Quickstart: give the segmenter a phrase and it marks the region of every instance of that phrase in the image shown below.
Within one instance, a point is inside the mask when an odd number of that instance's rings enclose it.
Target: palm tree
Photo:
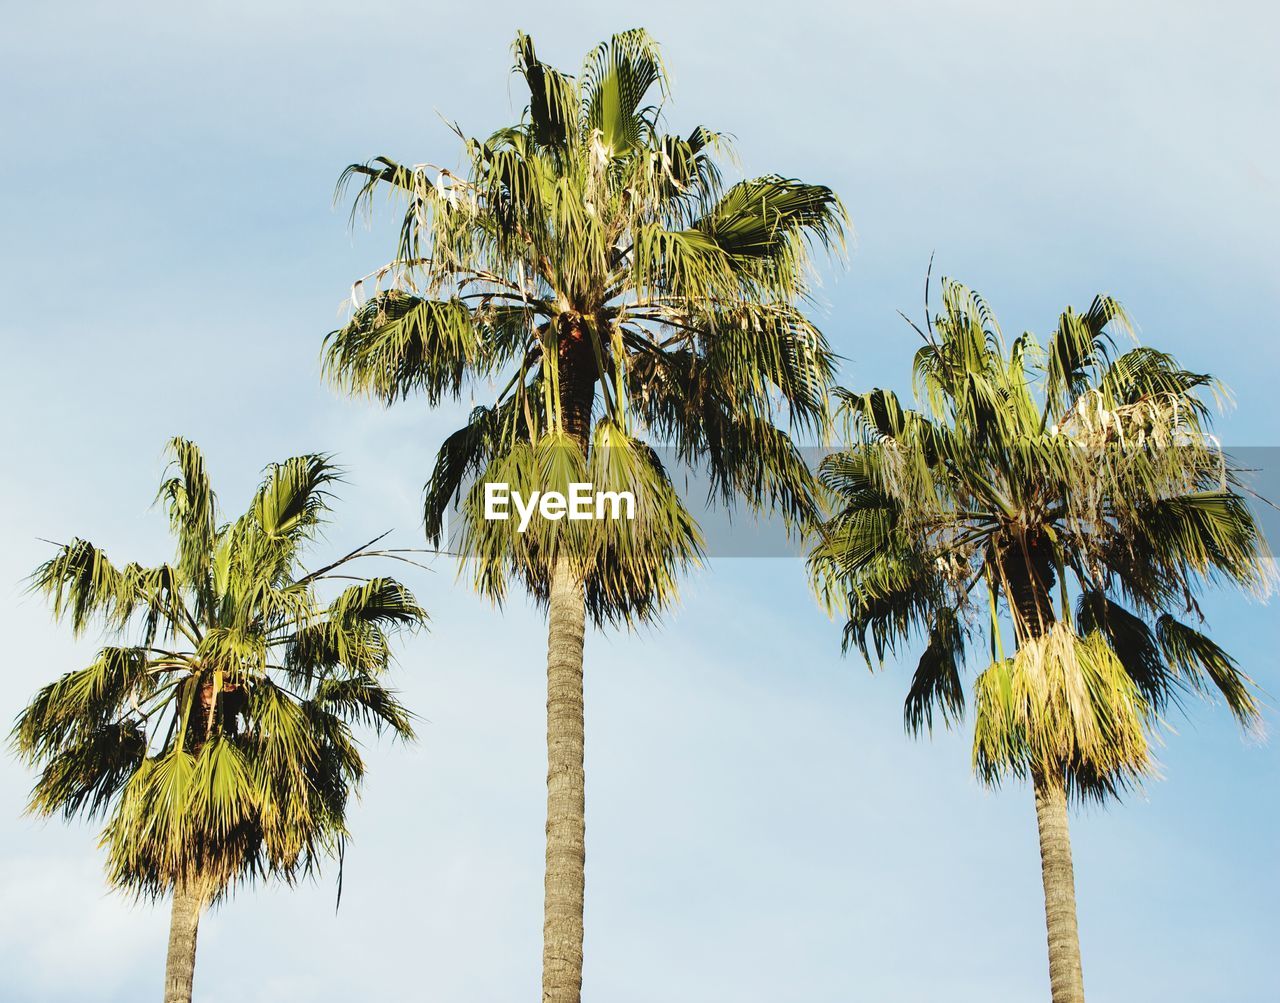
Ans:
[[[708,471],[716,499],[778,510],[793,524],[814,514],[811,478],[785,427],[813,430],[824,424],[833,361],[824,339],[804,314],[809,250],[841,245],[845,213],[830,189],[774,175],[723,185],[716,157],[727,150],[724,137],[700,126],[683,138],[663,131],[667,78],[657,47],[644,31],[618,33],[588,55],[579,75],[571,76],[540,61],[528,35],[514,40],[515,69],[530,89],[522,120],[482,140],[463,138],[463,169],[402,165],[384,157],[347,168],[342,182],[360,181],[353,215],[383,189],[407,201],[396,258],[356,286],[353,318],[326,341],[326,373],[342,388],[390,403],[418,391],[433,405],[470,387],[502,389],[444,442],[425,490],[427,536],[440,542],[450,504],[461,501],[454,548],[471,562],[478,590],[500,601],[511,579],[521,582],[548,610],[548,776],[543,999],[578,1000],[581,986],[584,831],[582,666],[585,626],[645,621],[675,600],[678,574],[699,560],[702,537],[650,443],[671,447],[676,463]],[[483,484],[503,481],[524,495],[590,482],[597,490],[632,491],[637,500],[633,521],[539,520],[520,533],[512,522],[484,519]]]
[[[911,733],[959,720],[966,702],[961,670],[967,655],[989,662],[974,681],[974,766],[991,786],[1008,777],[1029,778],[1034,789],[1043,873],[1053,1003],[1084,1000],[1067,811],[1070,798],[1108,798],[1138,782],[1151,766],[1148,738],[1160,714],[1187,692],[1218,691],[1242,724],[1254,725],[1259,712],[1248,681],[1228,654],[1186,617],[1198,615],[1197,593],[1210,582],[1262,591],[1268,583],[1261,536],[1242,495],[1236,471],[1212,438],[1206,394],[1220,389],[1209,376],[1182,370],[1170,355],[1142,346],[1117,355],[1113,333],[1128,332],[1128,320],[1115,300],[1099,295],[1084,314],[1067,309],[1045,347],[1026,333],[1007,346],[994,316],[978,295],[947,281],[942,314],[929,324],[912,369],[919,410],[906,409],[890,390],[840,394],[853,444],[825,460],[820,475],[836,501],[810,556],[818,594],[847,615],[844,642],[880,659],[915,636],[926,641],[906,698],[905,721]],[[971,642],[985,632],[989,652],[979,655]]]
[[[18,754],[40,770],[29,808],[38,814],[105,819],[101,837],[111,883],[144,899],[173,898],[163,1000],[190,1002],[200,914],[237,884],[269,876],[292,882],[343,850],[347,801],[361,782],[365,767],[351,726],[362,723],[410,739],[410,716],[383,682],[393,633],[425,622],[425,614],[405,587],[390,577],[358,578],[325,601],[317,593],[339,581],[352,581],[350,563],[373,555],[402,556],[367,544],[310,573],[300,568],[303,552],[324,522],[337,471],[324,456],[302,455],[268,467],[248,510],[232,523],[219,524],[217,503],[198,448],[178,438],[169,443],[175,473],[159,489],[178,543],[175,562],[151,567],[113,564],[102,550],[81,538],[64,545],[33,575],[33,587],[51,598],[55,617],[68,617],[76,633],[97,622],[120,644],[104,646],[90,664],[42,688],[18,718],[12,734]]]

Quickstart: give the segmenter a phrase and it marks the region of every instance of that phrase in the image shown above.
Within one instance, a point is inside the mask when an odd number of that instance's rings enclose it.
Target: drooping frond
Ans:
[[[108,647],[101,650],[95,661],[83,669],[65,674],[56,682],[43,687],[18,718],[13,730],[14,745],[20,754],[32,760],[48,754],[70,740],[112,724],[122,706],[139,703],[153,694],[160,681],[156,674],[149,671],[148,649]]]
[[[936,711],[947,725],[961,718],[965,704],[963,685],[960,672],[964,654],[964,639],[959,618],[952,612],[940,612],[930,632],[928,642],[915,670],[904,706],[904,718],[908,731],[917,734],[924,730],[932,730]]]
[[[1207,694],[1215,690],[1223,697],[1228,707],[1242,726],[1252,729],[1260,727],[1261,710],[1254,693],[1254,683],[1238,667],[1234,659],[1211,639],[1165,613],[1156,621],[1155,634],[1160,651],[1181,680],[1199,693]]]
[[[1260,591],[1267,587],[1267,571],[1258,528],[1247,503],[1233,489],[1191,492],[1158,499],[1139,506],[1139,516],[1146,530],[1134,546],[1141,547],[1154,573],[1185,579],[1188,574]]]
[[[1013,658],[993,664],[979,676],[975,686],[974,766],[981,779],[995,786],[1007,775],[1045,777],[1063,781],[1080,797],[1105,797],[1130,787],[1151,768],[1147,732],[1151,710],[1112,648],[1098,632],[1081,637],[1061,623],[1042,637],[1023,645]]]
[[[502,432],[507,423],[503,418],[515,418],[514,409],[507,407],[505,416],[499,409],[479,407],[473,411],[469,422],[446,438],[438,452],[434,468],[425,489],[424,520],[428,540],[437,545],[442,541],[449,508],[460,500],[463,490],[488,464],[501,447]]]
[[[328,712],[340,714],[342,718],[373,728],[380,732],[385,728],[406,741],[414,737],[411,715],[390,690],[369,678],[356,676],[344,678],[324,680],[317,688],[314,700],[316,706]]]
[[[475,584],[479,591],[501,601],[509,578],[520,580],[536,598],[545,599],[548,585],[544,570],[566,555],[584,580],[589,613],[598,624],[647,620],[675,599],[678,573],[700,562],[702,537],[653,450],[605,420],[597,424],[589,463],[584,461],[574,442],[563,433],[549,433],[534,443],[517,443],[492,457],[461,503],[462,525],[456,541],[462,552],[475,555]],[[520,528],[520,514],[505,501],[505,518],[486,518],[487,484],[506,485],[511,495],[529,500],[544,492],[560,493],[572,503],[575,483],[592,487],[591,506],[612,505],[607,517],[576,518],[530,519]]]
[[[326,339],[325,375],[351,393],[365,393],[389,403],[418,389],[425,391],[431,404],[438,404],[444,395],[458,396],[468,366],[477,362],[483,346],[470,311],[459,299],[429,300],[392,290],[373,299],[356,313],[346,326]]]
[[[1149,706],[1156,712],[1161,712],[1176,694],[1177,677],[1170,673],[1167,658],[1161,651],[1154,632],[1144,620],[1112,600],[1100,591],[1090,590],[1081,593],[1077,603],[1078,626],[1086,635],[1098,632],[1103,636]]]
[[[155,628],[155,619],[172,609],[179,583],[177,572],[167,565],[147,569],[133,562],[118,569],[103,551],[88,541],[77,538],[70,543],[59,548],[56,554],[38,568],[31,578],[31,588],[50,598],[55,617],[69,616],[74,631],[78,634],[96,617],[112,628],[123,626],[135,613],[143,612]]]

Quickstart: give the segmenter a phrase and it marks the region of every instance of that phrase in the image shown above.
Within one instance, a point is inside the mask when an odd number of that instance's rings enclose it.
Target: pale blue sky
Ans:
[[[94,639],[72,644],[20,586],[53,539],[84,534],[120,557],[163,557],[166,527],[150,505],[166,437],[184,433],[205,447],[226,504],[240,504],[265,461],[308,450],[334,450],[349,470],[333,547],[394,526],[403,544],[418,543],[420,487],[435,446],[460,415],[414,402],[389,412],[340,399],[319,384],[317,353],[351,281],[384,260],[392,228],[349,234],[329,198],[341,167],[377,154],[451,162],[456,150],[436,111],[482,134],[520,111],[507,48],[517,26],[533,33],[545,58],[571,66],[603,35],[641,23],[661,40],[675,75],[674,125],[705,123],[737,135],[744,167],[830,183],[845,199],[857,228],[847,271],[827,270],[823,325],[844,357],[848,385],[903,384],[914,337],[894,311],[918,312],[926,262],[983,290],[1008,329],[1047,329],[1061,308],[1106,289],[1126,303],[1146,339],[1227,380],[1240,402],[1219,426],[1228,444],[1280,446],[1275,394],[1280,194],[1275,7],[1260,3],[839,3],[457,4],[259,2],[199,13],[164,3],[9,4],[0,41],[2,175],[0,443],[0,627],[8,653],[0,714],[8,722],[35,686],[81,661]],[[1019,1003],[1048,997],[1034,814],[1027,790],[983,791],[969,775],[966,733],[912,743],[901,732],[902,671],[874,675],[839,654],[839,631],[809,601],[798,561],[721,561],[689,582],[683,607],[660,631],[588,638],[587,999],[612,1003]],[[398,678],[423,721],[419,746],[371,748],[371,779],[355,817],[342,909],[333,915],[334,884],[243,892],[201,928],[198,1001],[530,1000],[540,964],[544,624],[519,600],[501,616],[459,586],[444,564],[416,583],[435,626],[405,648]],[[1166,778],[1123,806],[1083,813],[1074,827],[1086,980],[1093,1003],[1265,1003],[1278,997],[1280,758],[1273,743],[1242,740],[1220,708],[1194,706],[1161,753]],[[18,818],[29,779],[7,756],[0,763],[0,997],[15,1003],[147,999],[159,989],[166,914],[108,894],[90,828]],[[1272,607],[1212,600],[1214,631],[1273,693],[1279,632]]]

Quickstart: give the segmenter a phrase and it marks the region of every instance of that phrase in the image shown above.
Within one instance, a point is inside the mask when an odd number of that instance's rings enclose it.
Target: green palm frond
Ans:
[[[171,467],[177,474],[163,482],[156,498],[166,503],[172,530],[178,542],[178,560],[176,566],[187,582],[199,581],[207,570],[207,559],[216,530],[217,518],[217,502],[206,471],[203,455],[195,444],[183,438],[176,437],[169,441],[169,451],[172,457]]]
[[[1043,776],[1061,780],[1080,797],[1101,797],[1128,788],[1151,769],[1147,733],[1151,710],[1105,637],[1096,632],[1083,637],[1059,623],[1044,636],[1021,646],[1014,658],[992,664],[975,682],[975,727],[973,757],[975,770],[984,781],[997,786],[1005,776]]]
[[[142,574],[118,570],[104,552],[87,541],[78,538],[60,548],[56,554],[37,569],[31,580],[32,589],[46,594],[51,600],[55,617],[68,616],[77,635],[95,615],[118,622],[128,621],[142,597],[140,587]]]
[[[500,602],[505,597],[508,579],[521,581],[535,597],[545,599],[545,570],[564,554],[583,576],[589,610],[599,623],[649,619],[675,596],[679,571],[701,561],[702,536],[653,450],[605,419],[596,425],[589,462],[584,460],[573,439],[562,433],[549,433],[534,443],[518,443],[495,455],[462,500],[463,525],[459,543],[464,553],[478,555],[473,567],[476,589]],[[528,500],[538,492],[557,492],[569,498],[573,484],[591,484],[594,491],[609,495],[629,491],[634,497],[633,517],[624,519],[554,520],[533,519],[523,531],[512,531],[514,517],[506,521],[484,519],[485,483],[501,483]]]
[[[391,730],[399,737],[408,740],[414,737],[411,715],[389,690],[366,676],[325,680],[318,687],[313,701],[316,706],[332,713],[340,711],[344,719],[354,721],[380,730],[385,727]]]
[[[346,326],[329,337],[324,372],[350,392],[368,394],[389,403],[418,389],[424,389],[433,405],[438,404],[442,395],[459,396],[467,368],[478,363],[484,344],[470,310],[460,299],[440,300],[425,299],[394,290],[381,294],[360,309]]]
[[[1209,419],[1209,405],[1195,392],[1203,388],[1221,393],[1221,389],[1208,375],[1189,372],[1181,369],[1170,355],[1146,346],[1139,346],[1115,359],[1102,375],[1098,383],[1103,396],[1114,406],[1133,406],[1145,399],[1172,399],[1178,401],[1183,410],[1182,419],[1197,423]]]
[[[1107,329],[1114,327],[1132,336],[1132,327],[1121,305],[1109,296],[1098,295],[1087,312],[1080,314],[1069,308],[1061,316],[1047,347],[1048,358],[1045,374],[1045,396],[1049,414],[1056,418],[1061,417],[1073,399],[1090,387],[1092,374],[1107,363],[1115,341]]]
[[[253,513],[258,525],[268,537],[297,539],[300,535],[308,533],[318,525],[327,511],[328,487],[340,479],[340,472],[325,456],[308,455],[290,458],[282,463],[270,465],[253,503]]]
[[[575,82],[569,77],[540,61],[536,55],[533,40],[523,32],[518,32],[513,48],[516,59],[515,71],[524,77],[530,93],[529,113],[532,136],[538,144],[549,149],[564,149],[578,133],[578,94]]]
[[[1253,681],[1239,669],[1234,659],[1211,639],[1167,614],[1162,614],[1155,624],[1155,635],[1160,651],[1179,678],[1196,691],[1203,694],[1216,690],[1224,699],[1232,713],[1243,727],[1258,729],[1261,723],[1261,709],[1255,695]]]
[[[642,108],[642,103],[656,84],[660,89],[660,99],[666,95],[666,75],[656,43],[641,28],[614,35],[609,42],[602,43],[588,56],[581,74],[583,101],[583,124],[588,133],[598,134],[600,142],[609,153],[615,155],[640,149],[645,145],[654,126],[657,108]]]
[[[693,229],[706,236],[729,257],[735,269],[749,274],[760,265],[784,265],[793,276],[803,261],[803,242],[812,242],[827,250],[839,250],[842,246],[846,213],[836,195],[827,187],[775,176],[767,176],[737,183],[725,192],[708,213],[694,224]]]
[[[916,735],[925,730],[932,731],[935,711],[948,726],[962,717],[965,705],[961,668],[964,655],[964,638],[961,622],[954,612],[940,612],[930,631],[928,642],[915,670],[904,706],[904,719],[908,731]]]
[[[1151,563],[1170,576],[1189,573],[1255,588],[1264,587],[1267,572],[1259,557],[1258,530],[1246,500],[1233,490],[1189,492],[1155,500],[1141,507],[1140,514],[1145,530],[1142,541]]]

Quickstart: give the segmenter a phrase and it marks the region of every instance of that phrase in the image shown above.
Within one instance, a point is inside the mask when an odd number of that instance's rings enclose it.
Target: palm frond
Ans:
[[[552,149],[561,149],[569,145],[578,132],[578,104],[577,89],[574,80],[537,59],[533,40],[523,32],[517,32],[513,50],[516,58],[515,69],[525,80],[530,92],[529,114],[533,137],[539,145]]]
[[[583,100],[583,124],[588,135],[598,135],[600,143],[610,156],[617,156],[638,149],[648,140],[655,124],[656,109],[643,109],[641,103],[656,84],[665,98],[666,76],[657,44],[642,28],[613,35],[609,42],[600,44],[588,57],[581,73]]]
[[[417,390],[423,391],[434,406],[446,396],[458,397],[468,367],[478,362],[483,344],[470,310],[459,299],[437,300],[424,299],[393,290],[382,294],[361,308],[344,327],[330,334],[326,341],[324,367],[326,377],[349,393],[365,393],[389,404]]]
[[[217,503],[205,466],[203,455],[195,444],[176,436],[168,444],[172,468],[176,469],[177,474],[162,483],[157,499],[165,501],[169,514],[171,526],[178,543],[178,570],[188,582],[199,582],[207,572],[217,524]]]
[[[1234,659],[1212,639],[1165,613],[1156,622],[1155,635],[1160,651],[1182,680],[1196,691],[1205,695],[1214,689],[1222,696],[1231,712],[1242,726],[1252,729],[1259,728],[1261,720],[1261,709],[1254,694],[1255,686],[1252,680],[1240,671]]]
[[[913,734],[933,729],[935,709],[944,723],[949,726],[962,718],[965,705],[963,685],[960,675],[964,654],[964,638],[959,618],[951,610],[939,613],[929,634],[929,640],[914,673],[904,706],[904,717],[907,730]]]

